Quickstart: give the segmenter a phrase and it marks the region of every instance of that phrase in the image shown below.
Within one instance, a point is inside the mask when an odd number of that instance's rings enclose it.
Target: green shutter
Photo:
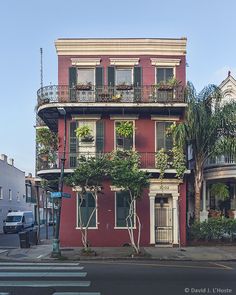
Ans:
[[[102,120],[98,120],[96,123],[96,152],[99,153],[103,153],[104,151],[104,121]]]
[[[73,67],[70,67],[69,70],[69,88],[70,96],[70,100],[76,100],[76,91],[75,87],[77,84],[77,68]]]
[[[91,193],[87,193],[83,202],[82,203],[81,210],[82,222],[83,226],[86,226],[90,216],[95,207],[95,201]],[[95,227],[96,225],[96,211],[90,221],[89,227]],[[79,221],[79,216],[78,219],[78,226],[80,226]]]
[[[115,84],[115,67],[111,66],[109,66],[108,69],[108,86],[112,86],[112,88]]]
[[[142,86],[142,68],[139,66],[135,67],[134,68],[134,101],[137,101],[135,102],[141,101],[141,97],[142,91],[141,92]]]
[[[96,86],[100,87],[103,86],[103,67],[96,67]]]
[[[128,192],[126,191],[116,192],[116,226],[119,227],[126,227],[126,219],[129,213],[129,209],[130,197]]]
[[[165,147],[167,151],[171,150],[173,147],[173,139],[172,135],[168,134],[167,135],[167,130],[171,125],[173,123],[169,122],[166,122],[165,125]]]
[[[76,164],[77,154],[76,156],[77,150],[77,140],[75,131],[76,131],[77,126],[77,122],[73,121],[71,122],[70,123],[70,136],[69,140],[70,160],[70,167],[72,168],[76,167],[77,162]]]

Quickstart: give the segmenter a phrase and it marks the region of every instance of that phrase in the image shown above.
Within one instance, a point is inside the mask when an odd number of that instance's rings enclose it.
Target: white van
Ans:
[[[6,234],[10,232],[11,233],[17,233],[25,229],[34,227],[34,223],[33,212],[31,211],[17,211],[13,212],[9,212],[5,221],[4,220],[3,231]]]

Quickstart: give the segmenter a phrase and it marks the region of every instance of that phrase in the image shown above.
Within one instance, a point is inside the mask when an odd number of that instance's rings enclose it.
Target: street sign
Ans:
[[[64,193],[60,192],[51,192],[51,198],[62,198],[62,197],[66,198],[70,198],[72,196],[70,194],[66,193],[62,192]]]

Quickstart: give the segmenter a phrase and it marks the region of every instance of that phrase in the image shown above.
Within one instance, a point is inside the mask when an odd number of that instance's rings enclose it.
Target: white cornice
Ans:
[[[174,39],[160,39],[156,38],[150,39],[145,39],[59,39],[55,41],[56,50],[58,55],[78,55],[82,56],[91,55],[95,55],[99,56],[104,55],[158,55],[172,55],[177,56],[182,55],[186,55],[186,46],[187,40],[186,38]]]
[[[100,65],[101,59],[102,58],[71,58],[72,65],[77,66],[95,66]]]
[[[139,58],[110,58],[110,63],[111,65],[122,66],[134,66],[139,64]]]
[[[160,121],[179,121],[180,117],[178,116],[164,116],[158,115],[160,116],[155,115],[151,115],[151,120]]]
[[[80,114],[82,115],[72,115],[72,119],[77,120],[99,120],[101,119],[101,115],[91,114],[93,115],[86,115]]]
[[[116,114],[118,115],[110,115],[110,119],[113,120],[138,120],[139,116],[140,115],[130,115],[132,114],[128,115],[122,115]]]
[[[171,67],[179,66],[181,60],[179,59],[162,58],[161,58],[151,58],[151,64],[155,66],[173,66]]]

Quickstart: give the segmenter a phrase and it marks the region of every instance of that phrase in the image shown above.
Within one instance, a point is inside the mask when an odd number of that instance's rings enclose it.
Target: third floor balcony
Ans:
[[[138,86],[127,85],[107,86],[96,86],[90,84],[86,85],[78,85],[75,87],[71,88],[67,85],[52,85],[41,88],[37,91],[38,104],[38,108],[43,105],[47,104],[62,103],[80,103],[89,104],[100,103],[119,104],[134,103],[138,104],[142,103],[147,104],[172,104],[185,103],[184,92],[183,87],[177,87],[173,88],[169,87],[158,87],[154,85]]]

